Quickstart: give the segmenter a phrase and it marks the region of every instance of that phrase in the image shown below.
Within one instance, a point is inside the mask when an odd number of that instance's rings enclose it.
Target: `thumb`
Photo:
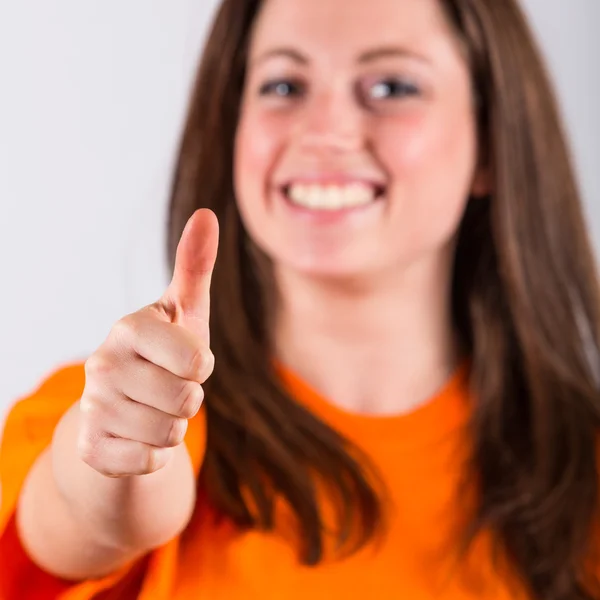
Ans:
[[[177,248],[173,277],[163,297],[175,310],[175,321],[183,320],[183,324],[189,319],[203,321],[204,327],[208,324],[210,309],[210,284],[217,253],[219,233],[218,221],[214,213],[208,209],[199,209],[189,219],[183,232]]]

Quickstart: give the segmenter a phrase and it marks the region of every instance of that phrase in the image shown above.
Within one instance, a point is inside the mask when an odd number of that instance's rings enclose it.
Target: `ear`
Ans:
[[[475,198],[480,198],[488,196],[492,193],[492,177],[490,168],[482,165],[477,168],[473,180],[471,188],[471,196]]]

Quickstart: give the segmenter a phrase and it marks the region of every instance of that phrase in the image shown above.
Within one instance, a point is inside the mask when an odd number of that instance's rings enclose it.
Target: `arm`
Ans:
[[[18,496],[17,529],[23,546],[36,563],[51,574],[70,579],[93,579],[117,570],[130,561],[176,537],[189,522],[195,503],[195,471],[187,448],[183,443],[190,420],[198,413],[203,399],[202,385],[213,370],[214,358],[208,346],[210,283],[217,251],[218,223],[211,211],[199,210],[191,217],[179,243],[173,279],[160,300],[118,321],[103,344],[85,363],[85,387],[80,399],[62,417],[56,426],[50,447],[42,452],[30,468]]]
[[[164,468],[143,476],[112,478],[101,474],[80,459],[76,449],[80,405],[76,404],[64,416],[57,427],[51,447],[41,455],[28,475],[19,500],[17,515],[17,527],[22,544],[34,561],[45,570],[62,578],[79,580],[96,578],[112,572],[148,551],[167,542],[184,528],[190,518],[195,502],[195,476],[186,446],[181,444],[175,448],[171,459]]]

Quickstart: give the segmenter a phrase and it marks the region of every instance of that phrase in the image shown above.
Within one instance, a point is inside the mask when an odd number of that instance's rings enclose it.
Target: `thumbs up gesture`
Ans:
[[[202,209],[195,212],[188,222],[178,246],[173,278],[163,295],[158,301],[116,322],[105,341],[88,359],[85,364],[86,382],[80,402],[80,423],[77,448],[81,459],[97,471],[109,477],[121,477],[148,474],[159,470],[167,464],[176,446],[183,442],[187,427],[187,421],[197,413],[203,401],[202,385],[212,373],[214,358],[209,347],[210,284],[218,247],[218,224],[215,216],[210,210]]]

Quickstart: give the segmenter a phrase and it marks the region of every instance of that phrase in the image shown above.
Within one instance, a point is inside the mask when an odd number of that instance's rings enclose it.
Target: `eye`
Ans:
[[[277,98],[287,98],[300,96],[303,90],[301,85],[297,82],[289,80],[273,80],[262,85],[259,90],[259,96],[269,96]]]
[[[366,93],[367,99],[372,100],[399,99],[407,97],[419,95],[420,89],[412,83],[398,78],[389,78],[387,79],[379,80],[367,86]]]

